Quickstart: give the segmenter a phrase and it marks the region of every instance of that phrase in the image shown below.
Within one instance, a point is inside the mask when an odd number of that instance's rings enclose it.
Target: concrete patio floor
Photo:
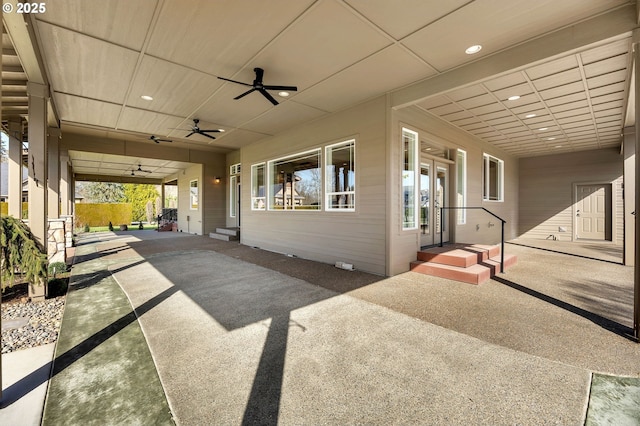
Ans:
[[[92,319],[89,324],[64,318],[45,409],[44,424],[85,424],[150,423],[136,418],[138,412],[153,413],[154,424],[365,424],[590,424],[613,411],[605,404],[594,404],[587,413],[593,372],[640,378],[640,346],[628,338],[632,325],[633,269],[615,263],[508,244],[506,252],[518,255],[518,265],[480,287],[411,273],[388,278],[352,271],[194,235],[137,231],[83,235],[79,239],[67,309],[74,313],[74,305]],[[142,390],[156,396],[141,398],[140,406],[123,404]],[[166,416],[168,406],[173,418]]]

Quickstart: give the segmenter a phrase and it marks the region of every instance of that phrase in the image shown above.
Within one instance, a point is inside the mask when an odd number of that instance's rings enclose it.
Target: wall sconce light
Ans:
[[[221,178],[220,177],[216,177],[215,176],[214,181],[216,184],[220,183]]]

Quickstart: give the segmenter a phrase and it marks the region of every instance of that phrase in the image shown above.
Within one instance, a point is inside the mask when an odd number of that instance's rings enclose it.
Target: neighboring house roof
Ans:
[[[8,172],[9,162],[0,162],[0,196],[4,197],[8,196]],[[28,170],[25,166],[22,169],[22,188],[23,192],[27,191],[28,187]]]

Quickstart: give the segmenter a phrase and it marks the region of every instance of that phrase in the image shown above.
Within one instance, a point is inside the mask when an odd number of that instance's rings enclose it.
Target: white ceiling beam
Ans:
[[[473,62],[421,81],[391,93],[391,107],[398,108],[408,106],[428,97],[446,92],[450,90],[472,84],[540,62],[546,61],[555,56],[581,50],[587,46],[623,35],[635,29],[637,25],[636,4],[629,4],[620,8],[520,44],[516,46],[485,57]]]
[[[9,13],[3,13],[2,15],[6,30],[12,42],[12,44],[22,65],[22,67],[29,81],[40,84],[47,84],[46,78],[38,61],[38,54],[34,48],[37,44],[32,37],[24,18],[25,15],[16,13],[18,0],[6,0],[3,4],[11,4],[13,7],[13,12]]]
[[[75,173],[74,177],[76,181],[101,182],[127,183],[148,184],[158,185],[162,184],[164,179],[160,178],[148,178],[132,176],[121,176],[107,175],[85,174],[81,174]]]

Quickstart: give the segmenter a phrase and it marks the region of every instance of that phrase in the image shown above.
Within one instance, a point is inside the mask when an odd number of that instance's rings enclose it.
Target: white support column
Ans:
[[[60,173],[60,201],[61,215],[70,215],[71,209],[70,203],[71,195],[71,191],[70,187],[71,183],[69,169],[69,158],[68,151],[60,151],[60,159],[59,163]]]
[[[636,207],[635,202],[636,197],[635,182],[635,149],[636,141],[635,128],[630,126],[623,129],[623,146],[624,164],[623,168],[624,184],[624,252],[623,261],[626,266],[634,266],[635,262],[635,223],[634,212]]]
[[[59,145],[59,141],[61,133],[60,129],[56,128],[49,128],[48,131],[47,147],[48,155],[48,177],[47,181],[48,189],[48,201],[47,214],[48,218],[60,218],[60,166]]]
[[[13,119],[8,122],[9,134],[8,161],[9,159],[8,172],[8,214],[18,219],[22,219],[22,182],[23,178],[22,173],[22,124],[21,119]]]
[[[28,214],[29,227],[36,238],[42,243],[46,251],[48,238],[47,203],[48,194],[47,181],[48,174],[47,141],[47,113],[48,89],[46,85],[28,82],[27,89],[29,99],[28,160],[29,180],[28,197],[29,201]],[[46,296],[46,282],[39,285],[29,285],[29,294],[33,300],[43,300]]]

